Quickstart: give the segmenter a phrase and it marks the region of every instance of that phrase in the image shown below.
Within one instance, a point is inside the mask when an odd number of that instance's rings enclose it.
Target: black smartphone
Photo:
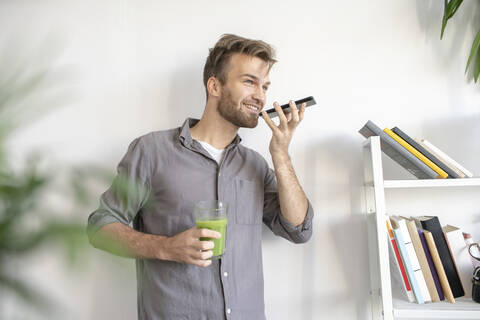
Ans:
[[[295,101],[295,103],[299,109],[301,105],[301,104],[306,103],[306,107],[308,107],[316,104],[316,102],[313,96],[310,96],[305,98]],[[275,108],[272,108],[265,111],[270,118],[273,118],[278,116],[277,112],[276,112]],[[291,109],[290,110],[290,106],[288,103],[280,106],[285,114],[290,113]],[[261,116],[261,114],[258,115]]]

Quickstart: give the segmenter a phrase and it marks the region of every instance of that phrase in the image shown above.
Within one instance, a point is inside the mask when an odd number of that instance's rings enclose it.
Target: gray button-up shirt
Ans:
[[[229,204],[225,255],[219,260],[213,260],[211,265],[205,268],[176,262],[151,259],[136,259],[138,316],[139,320],[156,319],[189,319],[193,320],[232,319],[265,319],[262,256],[262,221],[277,235],[296,243],[306,242],[312,235],[313,210],[309,201],[306,218],[300,226],[294,226],[281,215],[277,185],[274,172],[260,154],[240,144],[241,139],[238,135],[226,149],[225,156],[220,166],[201,145],[191,137],[190,128],[199,120],[187,119],[182,127],[164,131],[153,132],[136,139],[130,145],[126,154],[118,166],[118,173],[143,187],[131,188],[127,198],[121,198],[113,185],[101,196],[99,208],[90,215],[88,221],[89,238],[104,225],[115,222],[132,225],[134,229],[149,234],[173,236],[195,226],[194,205],[197,201],[218,199]]]

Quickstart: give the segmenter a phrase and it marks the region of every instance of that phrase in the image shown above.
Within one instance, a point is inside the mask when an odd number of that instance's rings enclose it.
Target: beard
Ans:
[[[237,103],[233,99],[230,90],[223,88],[218,107],[218,111],[221,116],[226,120],[238,127],[255,128],[258,124],[258,115],[248,112],[242,112],[243,105],[240,105],[240,110]]]

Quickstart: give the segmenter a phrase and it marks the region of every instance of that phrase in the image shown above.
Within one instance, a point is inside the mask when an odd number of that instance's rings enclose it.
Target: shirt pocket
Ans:
[[[263,213],[263,201],[264,195],[263,190],[263,186],[253,181],[241,179],[234,179],[235,185],[235,198],[236,196],[235,220],[237,224],[248,225],[256,225],[261,224]]]

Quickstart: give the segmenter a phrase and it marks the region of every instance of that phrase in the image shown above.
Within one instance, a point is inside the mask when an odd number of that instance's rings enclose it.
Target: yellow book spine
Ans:
[[[392,239],[394,238],[394,236],[390,222],[390,219],[387,215],[386,222],[387,230],[389,234],[391,240]]]
[[[427,165],[433,170],[442,178],[447,178],[448,174],[417,150],[414,148],[399,136],[396,134],[391,130],[385,127],[384,132],[387,134],[400,144],[419,159]]]

